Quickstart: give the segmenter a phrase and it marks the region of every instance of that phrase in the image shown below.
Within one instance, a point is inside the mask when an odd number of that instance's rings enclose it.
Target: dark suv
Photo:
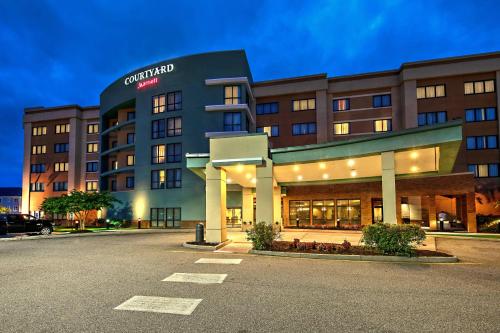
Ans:
[[[53,226],[52,221],[46,220],[38,219],[31,215],[25,214],[0,214],[0,234],[13,233],[38,233],[43,235],[47,235],[51,234],[53,230]]]

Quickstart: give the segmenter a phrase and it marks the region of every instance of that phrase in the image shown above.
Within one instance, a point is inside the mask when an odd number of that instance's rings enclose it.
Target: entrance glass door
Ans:
[[[226,223],[227,227],[237,227],[241,226],[242,212],[242,208],[240,207],[237,207],[233,208],[227,208],[226,215]]]
[[[382,199],[377,198],[373,198],[372,201],[372,223],[378,223],[383,222],[383,208]]]

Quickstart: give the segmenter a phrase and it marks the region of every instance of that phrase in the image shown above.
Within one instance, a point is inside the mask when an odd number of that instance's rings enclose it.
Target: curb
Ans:
[[[317,259],[340,260],[362,261],[385,262],[394,262],[431,263],[455,263],[459,261],[457,256],[447,257],[413,257],[393,256],[371,255],[353,255],[331,254],[309,253],[284,252],[272,251],[250,250],[250,254],[284,257],[302,258]]]
[[[233,241],[231,240],[226,240],[225,242],[219,243],[219,244],[215,246],[201,245],[190,244],[186,243],[186,242],[182,244],[183,247],[200,250],[207,251],[215,251],[227,245]]]

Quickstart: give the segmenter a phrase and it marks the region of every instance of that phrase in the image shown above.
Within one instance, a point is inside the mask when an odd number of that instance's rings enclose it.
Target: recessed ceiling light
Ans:
[[[413,166],[410,168],[411,172],[416,172],[420,169],[416,166]]]
[[[232,181],[232,179],[228,178],[226,180],[227,183],[231,183]]]
[[[417,151],[412,151],[410,155],[411,159],[415,159],[414,160],[418,158],[419,155]]]
[[[302,179],[303,181],[303,176],[302,175],[298,175],[297,178],[297,180],[301,181]]]
[[[329,177],[329,175],[325,173],[325,174],[322,175],[323,180],[324,179],[328,179]]]
[[[326,164],[322,162],[320,163],[319,164],[319,168],[321,169],[325,169],[326,168]]]
[[[357,171],[355,170],[351,170],[350,174],[352,178],[353,177],[356,177],[357,175]]]
[[[298,172],[300,169],[301,168],[297,165],[296,164],[293,168],[293,171]]]
[[[248,173],[244,176],[248,179],[250,179],[252,176],[252,174],[250,173]]]
[[[252,178],[251,181],[251,182],[255,184],[257,182],[256,178]]]
[[[236,167],[237,172],[241,172],[239,173],[243,172],[244,168],[245,167],[241,164],[238,164]]]
[[[347,165],[350,167],[354,166],[355,162],[353,159],[349,159],[347,162]]]

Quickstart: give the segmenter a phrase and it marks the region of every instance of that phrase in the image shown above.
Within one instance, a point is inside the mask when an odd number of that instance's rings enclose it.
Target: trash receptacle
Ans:
[[[196,226],[196,242],[199,243],[203,243],[205,242],[204,237],[204,224],[202,223],[198,223]]]

